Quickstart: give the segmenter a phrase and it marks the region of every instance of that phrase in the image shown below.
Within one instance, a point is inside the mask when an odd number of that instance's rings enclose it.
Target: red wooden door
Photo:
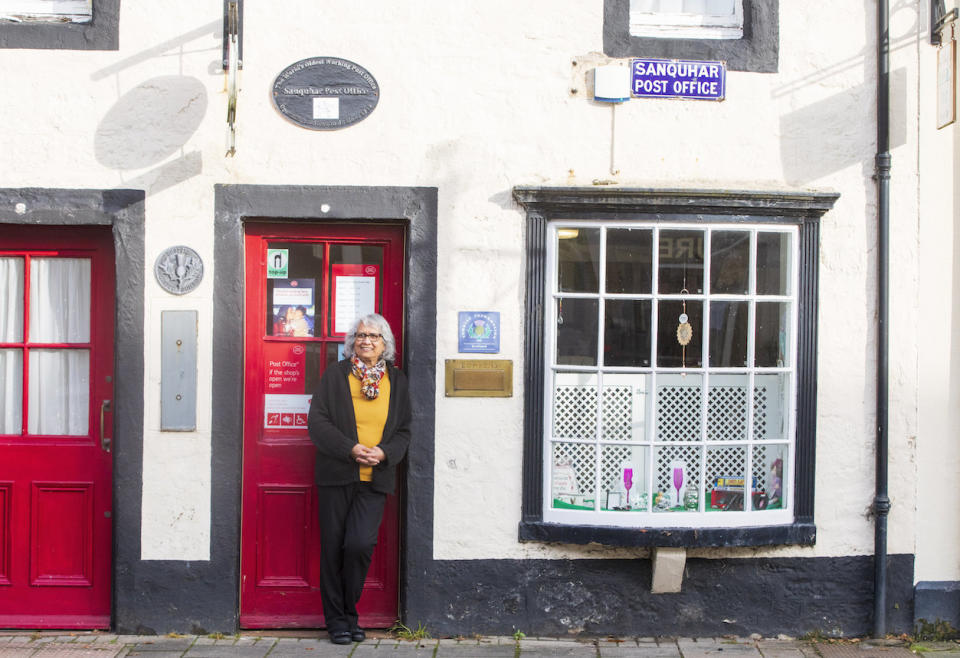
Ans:
[[[319,531],[316,520],[316,489],[313,483],[314,451],[305,426],[310,396],[325,368],[339,360],[345,332],[354,318],[376,310],[388,320],[396,336],[398,357],[402,353],[403,283],[403,229],[399,226],[248,224],[245,242],[245,387],[240,624],[246,628],[315,627],[324,626],[319,588]],[[363,596],[358,607],[362,627],[387,627],[398,618],[399,506],[396,497],[390,496]]]
[[[111,229],[0,226],[0,627],[37,628],[107,628],[110,624],[111,564],[112,459],[110,454],[114,308],[114,262]]]

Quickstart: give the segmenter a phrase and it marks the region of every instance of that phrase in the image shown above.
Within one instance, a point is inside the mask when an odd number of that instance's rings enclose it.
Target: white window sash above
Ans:
[[[0,21],[23,22],[88,22],[92,20],[92,0],[0,0]]]
[[[742,0],[630,0],[630,36],[653,38],[715,39],[741,39],[743,35],[743,9]]]

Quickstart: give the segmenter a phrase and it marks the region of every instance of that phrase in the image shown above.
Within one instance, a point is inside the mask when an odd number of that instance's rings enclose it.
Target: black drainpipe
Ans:
[[[888,490],[888,320],[889,253],[889,205],[891,158],[889,150],[889,11],[888,0],[878,0],[877,8],[878,42],[877,146],[876,177],[878,188],[877,246],[878,254],[878,308],[876,421],[877,425],[876,470],[876,486],[874,503],[875,525],[875,563],[874,638],[883,638],[886,634],[887,538],[887,522],[890,509]]]

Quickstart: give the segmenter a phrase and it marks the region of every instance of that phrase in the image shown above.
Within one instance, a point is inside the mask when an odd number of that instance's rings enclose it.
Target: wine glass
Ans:
[[[679,464],[675,464],[672,469],[673,475],[673,483],[677,493],[676,498],[677,504],[682,505],[682,501],[680,499],[680,490],[684,481],[684,477],[683,466]]]
[[[623,470],[623,480],[627,495],[626,496],[626,504],[628,508],[630,504],[629,497],[633,482],[633,471],[632,467],[625,467]]]

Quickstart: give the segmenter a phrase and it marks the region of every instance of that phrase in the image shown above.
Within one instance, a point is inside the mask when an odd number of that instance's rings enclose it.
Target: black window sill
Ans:
[[[816,541],[816,525],[811,522],[799,522],[788,525],[712,528],[628,528],[605,526],[574,526],[534,521],[522,521],[519,525],[519,541],[579,544],[597,543],[603,545],[622,547],[749,547],[783,545],[814,545]]]

